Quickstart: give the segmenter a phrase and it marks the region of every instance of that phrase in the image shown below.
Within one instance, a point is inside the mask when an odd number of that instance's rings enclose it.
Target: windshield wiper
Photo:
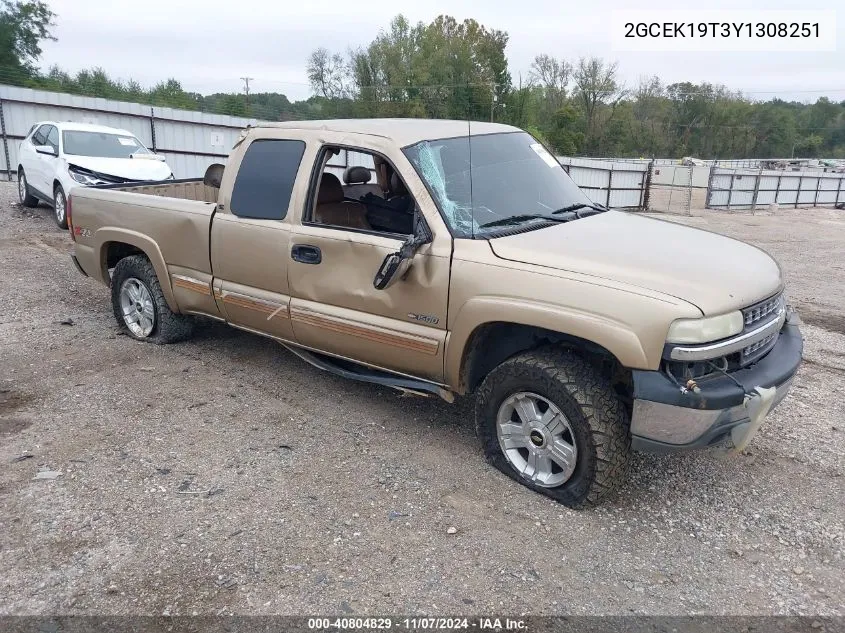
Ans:
[[[544,220],[557,223],[567,221],[564,219],[546,215],[536,214],[523,214],[500,219],[480,225],[480,228],[488,228],[490,227],[516,225],[531,220]]]
[[[608,210],[606,207],[592,203],[576,203],[551,212],[553,215],[570,214],[572,215],[569,219],[576,219],[593,215],[604,212]],[[582,211],[582,209],[587,209],[593,212]]]

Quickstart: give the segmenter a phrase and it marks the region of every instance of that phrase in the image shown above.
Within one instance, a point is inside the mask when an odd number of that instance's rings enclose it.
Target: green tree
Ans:
[[[36,73],[35,63],[41,54],[41,43],[45,40],[56,40],[50,33],[54,16],[46,3],[39,0],[30,1],[14,0],[0,0],[0,68],[5,82],[19,84]]]

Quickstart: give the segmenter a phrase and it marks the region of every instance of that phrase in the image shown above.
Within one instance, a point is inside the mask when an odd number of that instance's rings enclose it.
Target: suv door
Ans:
[[[50,146],[55,152],[56,156],[44,155],[40,155],[42,159],[44,183],[44,193],[49,196],[50,201],[54,200],[53,184],[56,177],[59,149],[59,133],[57,127],[53,126],[49,126],[46,139],[46,145]]]
[[[305,148],[304,141],[280,137],[254,139],[244,148],[240,165],[234,178],[229,199],[221,198],[211,228],[211,260],[214,273],[213,290],[218,309],[231,325],[290,341],[294,339],[289,316],[288,264],[290,245],[290,225],[286,218],[295,198],[294,188]],[[220,192],[228,191],[225,183]]]
[[[308,206],[301,222],[293,224],[288,275],[291,296],[290,314],[296,341],[303,346],[385,369],[438,382],[442,380],[451,251],[451,236],[435,234],[433,242],[421,247],[404,279],[383,290],[374,288],[374,278],[385,257],[398,251],[404,240],[402,236],[376,231],[315,223],[309,219],[319,197],[316,191],[326,159],[320,152],[314,165]],[[410,187],[418,208],[437,214],[433,202],[402,154],[384,156],[390,146],[384,146],[381,154],[394,165],[403,164],[401,173],[406,185],[413,181],[417,186]],[[370,152],[376,148],[348,146],[353,151]]]
[[[52,199],[52,197],[47,198],[48,190],[45,186],[46,178],[47,161],[50,157],[37,152],[36,148],[47,144],[47,137],[51,128],[55,130],[54,126],[47,124],[43,124],[34,132],[31,138],[31,146],[27,152],[28,156],[28,160],[22,162],[26,175],[29,187],[34,193],[43,198]]]

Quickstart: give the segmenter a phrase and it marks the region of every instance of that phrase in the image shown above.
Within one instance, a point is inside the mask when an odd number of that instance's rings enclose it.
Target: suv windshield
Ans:
[[[424,141],[405,148],[404,152],[428,187],[455,237],[485,237],[507,226],[525,225],[532,222],[561,221],[556,211],[595,206],[574,183],[552,155],[528,133],[512,132]]]
[[[133,154],[151,154],[134,136],[99,132],[79,131],[68,130],[63,132],[64,154],[95,157],[112,158],[128,158]]]

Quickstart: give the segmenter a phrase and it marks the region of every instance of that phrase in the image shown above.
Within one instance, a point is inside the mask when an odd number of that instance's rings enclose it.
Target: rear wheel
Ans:
[[[22,205],[31,208],[38,206],[38,199],[34,196],[30,194],[28,182],[23,168],[21,167],[18,171],[18,186],[19,200]]]
[[[172,312],[167,304],[152,265],[147,258],[140,254],[122,259],[117,263],[112,276],[112,300],[114,315],[119,325],[133,338],[159,344],[178,342],[189,337],[193,330],[193,321],[190,317]]]
[[[54,215],[57,225],[62,229],[67,229],[68,225],[66,211],[67,201],[65,193],[61,185],[57,183],[54,189]]]
[[[520,354],[502,363],[487,376],[479,389],[476,406],[476,424],[488,461],[501,471],[520,483],[573,508],[594,505],[617,488],[625,477],[630,451],[629,421],[625,407],[606,378],[588,363],[571,351],[548,347]]]

